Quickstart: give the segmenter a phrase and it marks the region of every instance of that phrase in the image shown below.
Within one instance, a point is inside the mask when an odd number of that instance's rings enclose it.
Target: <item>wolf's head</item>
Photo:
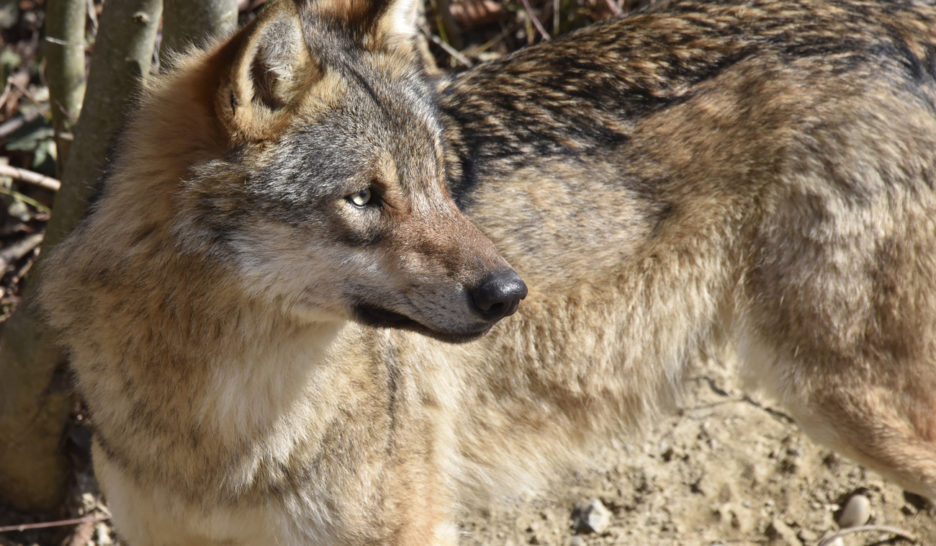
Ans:
[[[350,318],[372,325],[409,328],[446,340],[472,339],[488,330],[498,320],[514,312],[527,291],[525,285],[494,248],[493,244],[459,212],[446,190],[443,178],[442,134],[431,91],[415,48],[415,0],[297,0],[272,3],[256,20],[208,57],[215,139],[223,141],[224,157],[196,164],[178,194],[182,219],[176,234],[194,251],[220,257],[229,263],[251,293],[308,320],[338,320]]]

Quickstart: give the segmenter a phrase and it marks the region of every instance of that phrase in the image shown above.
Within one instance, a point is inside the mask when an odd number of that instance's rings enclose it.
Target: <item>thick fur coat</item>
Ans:
[[[637,422],[671,399],[687,361],[702,350],[736,347],[752,384],[776,397],[809,433],[919,493],[936,498],[936,7],[927,2],[846,0],[676,1],[663,11],[603,23],[434,83],[425,75],[413,44],[413,1],[299,0],[275,2],[252,24],[213,50],[187,56],[172,73],[151,82],[92,215],[50,256],[42,299],[67,348],[95,424],[94,464],[119,529],[131,544],[455,544],[453,518],[460,504],[530,486],[575,456],[594,438]]]

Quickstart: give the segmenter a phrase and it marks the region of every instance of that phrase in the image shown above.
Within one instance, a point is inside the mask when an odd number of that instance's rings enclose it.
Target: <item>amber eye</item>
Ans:
[[[367,189],[363,189],[348,196],[348,200],[357,207],[364,207],[370,203],[372,198],[372,194],[371,190]]]

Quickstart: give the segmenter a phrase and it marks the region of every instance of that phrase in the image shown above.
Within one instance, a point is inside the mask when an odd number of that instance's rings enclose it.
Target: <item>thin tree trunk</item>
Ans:
[[[142,79],[149,75],[162,5],[161,0],[123,0],[107,3],[102,15],[90,69],[86,100],[77,126],[73,153],[66,164],[62,188],[56,195],[46,238],[47,244],[57,244],[77,223],[85,214],[89,198],[97,185],[97,179],[106,163],[115,137],[124,124],[132,100],[138,93]]]
[[[69,144],[68,139],[61,138],[62,134],[70,131],[78,118],[85,88],[85,23],[88,6],[87,0],[49,0],[46,15],[46,39],[43,47],[46,64],[45,73],[50,93],[53,125],[55,131],[59,170],[58,176],[62,177],[62,167],[67,156]]]
[[[62,432],[71,408],[72,397],[68,382],[62,379],[65,360],[54,345],[55,335],[43,323],[35,301],[36,286],[41,278],[42,259],[37,270],[29,279],[22,304],[6,322],[0,344],[0,430],[0,501],[24,510],[34,511],[54,509],[62,501],[69,469],[60,445]],[[124,121],[131,98],[138,92],[141,79],[149,73],[162,5],[161,0],[121,0],[107,3],[101,19],[82,114],[76,126],[76,137],[67,161],[61,190],[56,195],[53,215],[47,228],[44,247],[46,251],[59,242],[83,217],[114,138]]]
[[[225,38],[236,30],[238,18],[238,0],[200,0],[196,2],[189,0],[164,0],[163,33],[160,49],[160,59],[163,66],[171,65],[171,56],[176,53],[184,52],[192,46],[206,46],[216,39]]]

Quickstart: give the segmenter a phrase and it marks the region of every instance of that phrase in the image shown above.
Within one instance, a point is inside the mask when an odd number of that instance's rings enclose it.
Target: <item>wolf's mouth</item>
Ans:
[[[359,322],[368,326],[394,328],[412,331],[449,343],[461,343],[470,341],[478,338],[489,331],[494,322],[486,324],[479,329],[468,331],[457,332],[436,330],[426,326],[402,314],[383,308],[364,303],[358,303],[353,308],[353,317]]]

